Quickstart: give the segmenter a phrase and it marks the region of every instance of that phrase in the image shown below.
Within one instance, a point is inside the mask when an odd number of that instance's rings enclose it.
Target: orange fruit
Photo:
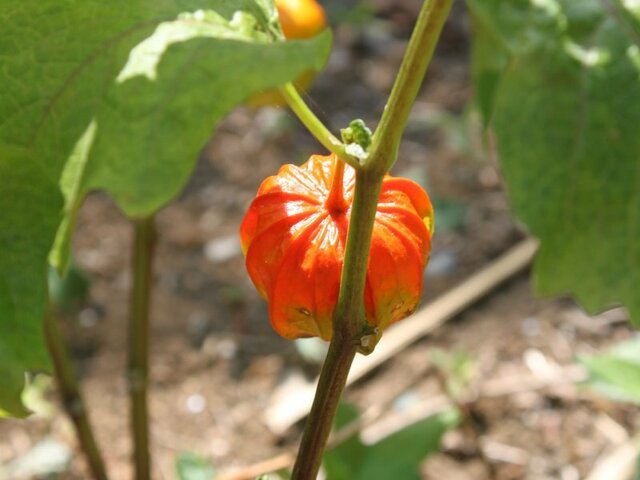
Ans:
[[[275,3],[278,11],[283,32],[286,39],[301,39],[313,37],[319,33],[327,27],[327,23],[325,13],[322,7],[314,0],[276,0]]]
[[[249,274],[258,291],[269,303],[270,320],[275,330],[282,336],[289,339],[318,336],[326,340],[332,337],[333,312],[337,303],[347,234],[355,185],[355,171],[346,165],[341,185],[334,186],[333,178],[338,160],[335,155],[324,156],[314,155],[302,166],[284,165],[277,174],[264,180],[241,225],[240,236]],[[366,279],[365,302],[367,321],[380,332],[389,325],[407,316],[415,310],[419,302],[422,286],[422,274],[429,257],[433,227],[433,209],[427,193],[414,181],[387,175],[383,182],[375,220]]]
[[[285,39],[303,39],[312,37],[318,34],[328,26],[323,8],[314,0],[276,0],[276,5]],[[269,105],[274,106],[283,106],[287,103],[278,90],[267,90],[251,96],[247,102],[249,106],[256,108]],[[303,91],[309,88],[315,77],[315,72],[306,70],[294,83],[297,89]]]

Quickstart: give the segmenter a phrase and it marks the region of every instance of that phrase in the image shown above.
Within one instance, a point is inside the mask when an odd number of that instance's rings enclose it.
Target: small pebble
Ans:
[[[78,322],[82,327],[86,328],[90,328],[94,327],[98,324],[100,319],[100,315],[98,311],[94,308],[85,308],[79,313],[78,318]]]
[[[49,476],[63,472],[67,470],[70,464],[73,453],[69,446],[56,439],[48,437],[37,443],[31,450],[7,464],[4,468],[2,473],[6,473],[6,478],[28,478]]]
[[[229,339],[224,339],[219,342],[217,347],[218,355],[222,358],[226,360],[230,360],[236,355],[238,348],[237,344],[233,339],[227,338]]]
[[[222,263],[231,259],[238,255],[242,252],[239,238],[237,234],[233,234],[210,241],[205,246],[204,251],[206,258],[207,258],[214,263]]]
[[[328,343],[318,338],[306,338],[295,340],[294,343],[295,347],[299,354],[307,361],[312,363],[321,364],[325,359],[328,348]]]
[[[221,438],[214,438],[210,443],[210,449],[212,456],[218,458],[226,456],[230,452],[231,448],[228,441]]]
[[[432,255],[424,275],[428,278],[440,277],[450,275],[454,273],[458,265],[458,260],[456,254],[449,250],[439,250]]]
[[[532,337],[539,336],[541,332],[541,328],[540,323],[538,319],[534,317],[528,317],[523,319],[521,325],[521,330],[523,334],[527,337]]]
[[[580,476],[579,472],[575,466],[571,465],[567,465],[563,467],[560,473],[560,475],[562,480],[579,480]]]
[[[189,412],[193,414],[197,414],[202,413],[205,409],[207,404],[206,400],[202,395],[198,394],[193,394],[188,397],[186,401],[186,407]]]
[[[230,360],[234,358],[238,350],[237,342],[230,338],[221,338],[211,335],[204,340],[202,348],[203,352],[211,357],[226,360]]]
[[[421,400],[420,395],[414,390],[410,390],[400,395],[393,403],[393,409],[397,411],[405,411],[418,404]]]
[[[211,320],[204,312],[194,312],[187,318],[187,332],[190,342],[195,346],[200,346],[211,328]]]

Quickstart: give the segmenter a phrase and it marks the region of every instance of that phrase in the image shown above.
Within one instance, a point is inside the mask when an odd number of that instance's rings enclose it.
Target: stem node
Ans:
[[[360,169],[360,163],[357,159],[352,157],[346,152],[344,144],[338,140],[310,109],[301,97],[294,85],[288,82],[280,91],[291,109],[314,137],[328,150],[336,155],[355,169]]]

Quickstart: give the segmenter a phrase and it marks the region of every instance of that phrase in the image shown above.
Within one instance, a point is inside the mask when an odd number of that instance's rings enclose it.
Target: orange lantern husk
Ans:
[[[328,341],[332,336],[333,316],[339,293],[341,274],[355,185],[355,171],[341,163],[335,155],[325,156],[313,155],[302,166],[284,165],[276,175],[267,178],[262,184],[241,225],[240,236],[248,272],[259,293],[269,302],[270,319],[274,329],[283,337],[290,339],[318,336]],[[407,316],[417,308],[422,289],[422,273],[428,261],[433,230],[433,209],[427,193],[414,181],[387,175],[383,181],[372,235],[364,299],[368,323],[380,332],[393,323]],[[344,175],[335,175],[337,168],[344,168]],[[343,181],[333,186],[334,177]]]

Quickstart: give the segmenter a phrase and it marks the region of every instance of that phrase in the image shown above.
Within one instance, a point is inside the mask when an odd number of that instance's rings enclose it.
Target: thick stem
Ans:
[[[131,405],[131,426],[133,438],[133,458],[136,480],[149,480],[151,475],[150,470],[149,433],[147,390],[149,371],[149,334],[150,326],[149,317],[152,276],[152,264],[155,241],[154,217],[134,221],[134,234],[132,258],[133,282],[130,301],[129,345],[128,380]]]
[[[351,343],[333,336],[319,380],[317,392],[324,392],[320,395],[316,394],[305,428],[295,464],[292,473],[292,480],[315,480],[322,460],[322,454],[331,430],[332,424],[349,371],[356,352],[355,346]]]
[[[355,168],[361,167],[358,160],[347,154],[343,143],[337,139],[312,111],[304,101],[293,84],[289,83],[280,89],[283,96],[291,109],[314,137],[328,150],[336,155],[345,162]]]
[[[356,188],[352,210],[345,255],[340,293],[334,316],[333,337],[323,366],[311,411],[306,423],[300,448],[293,471],[292,480],[315,480],[322,460],[322,456],[340,398],[345,385],[349,370],[357,349],[367,346],[361,343],[371,332],[365,317],[364,294],[368,256],[377,202],[382,181],[382,176],[372,176],[366,172],[360,171],[356,173]]]
[[[108,480],[104,462],[94,436],[87,414],[85,404],[80,391],[78,379],[70,358],[58,321],[50,308],[44,318],[44,331],[49,353],[53,363],[55,377],[64,409],[72,422],[81,448],[84,454],[93,478],[97,480]]]
[[[341,394],[356,350],[367,352],[373,348],[371,337],[376,335],[368,325],[364,304],[364,294],[370,246],[379,195],[384,176],[395,160],[403,130],[453,0],[427,0],[423,6],[390,98],[373,140],[368,159],[362,168],[356,166],[356,186],[349,227],[338,302],[334,313],[333,336],[321,375],[292,476],[293,480],[315,480],[320,466],[323,452]],[[319,138],[296,109],[295,98],[287,98],[287,88],[283,92],[292,108],[310,130]]]
[[[395,162],[401,138],[414,102],[418,93],[439,38],[442,29],[450,10],[453,0],[426,0],[423,5],[398,74],[384,112],[374,135],[367,166],[373,169],[388,171]]]
[[[338,333],[349,340],[359,348],[367,348],[362,342],[373,333],[366,319],[364,301],[366,278],[370,247],[379,195],[384,175],[365,171],[357,171],[356,176],[356,183],[353,203],[352,205],[339,296],[334,316],[334,334]]]

